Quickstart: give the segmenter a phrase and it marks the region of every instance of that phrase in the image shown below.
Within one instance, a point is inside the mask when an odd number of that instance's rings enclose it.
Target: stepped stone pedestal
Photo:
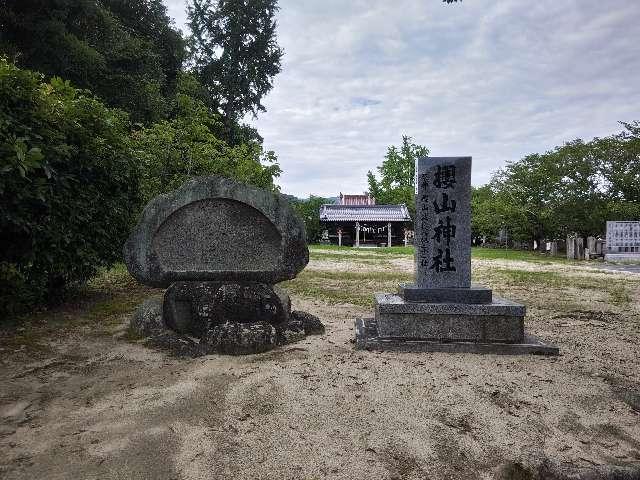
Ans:
[[[470,189],[471,157],[429,157],[418,160],[416,207],[416,283],[399,285],[399,294],[379,293],[375,295],[375,317],[356,320],[356,347],[361,349],[516,354],[528,353],[554,355],[559,353],[558,348],[544,343],[524,332],[525,306],[493,295],[491,289],[470,283],[471,270]]]

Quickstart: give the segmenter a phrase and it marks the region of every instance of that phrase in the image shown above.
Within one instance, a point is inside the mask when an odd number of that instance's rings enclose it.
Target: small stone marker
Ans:
[[[557,354],[558,348],[543,343],[524,333],[524,317],[527,309],[522,305],[493,296],[490,288],[471,284],[471,219],[470,202],[471,157],[428,157],[417,160],[417,173],[415,258],[416,272],[415,283],[399,285],[399,294],[375,294],[375,318],[356,319],[356,348],[409,351],[434,351],[518,354],[522,353]]]
[[[167,287],[163,301],[145,302],[132,320],[132,328],[142,336],[155,335],[166,345],[175,345],[192,355],[212,353],[244,354],[261,352],[323,330],[320,320],[303,312],[292,312],[288,294],[273,284],[295,277],[307,264],[309,257],[303,224],[284,197],[222,177],[202,177],[190,181],[171,194],[158,196],[148,204],[124,248],[125,261],[130,272],[141,283],[157,287]]]

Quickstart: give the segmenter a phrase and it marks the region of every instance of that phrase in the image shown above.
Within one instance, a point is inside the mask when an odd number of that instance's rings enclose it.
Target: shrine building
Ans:
[[[325,204],[320,207],[319,215],[321,224],[328,232],[328,239],[332,244],[348,246],[381,246],[406,245],[408,241],[408,236],[412,234],[413,224],[407,208],[405,204],[391,205],[376,205],[375,199],[369,195],[343,195],[341,192],[335,204]]]

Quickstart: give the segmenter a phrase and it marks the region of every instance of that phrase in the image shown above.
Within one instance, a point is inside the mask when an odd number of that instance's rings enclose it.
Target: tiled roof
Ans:
[[[396,205],[344,205],[329,204],[320,206],[320,221],[373,221],[388,222],[411,221],[406,205],[402,204]]]

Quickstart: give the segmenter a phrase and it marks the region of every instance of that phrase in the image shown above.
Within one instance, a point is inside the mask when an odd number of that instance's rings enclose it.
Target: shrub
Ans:
[[[0,314],[15,313],[26,306],[54,299],[66,285],[88,279],[100,267],[109,265],[121,258],[121,248],[140,206],[139,183],[139,169],[131,154],[127,115],[121,111],[108,108],[87,92],[73,88],[69,83],[57,78],[45,84],[39,74],[20,69],[0,57],[0,289]]]

